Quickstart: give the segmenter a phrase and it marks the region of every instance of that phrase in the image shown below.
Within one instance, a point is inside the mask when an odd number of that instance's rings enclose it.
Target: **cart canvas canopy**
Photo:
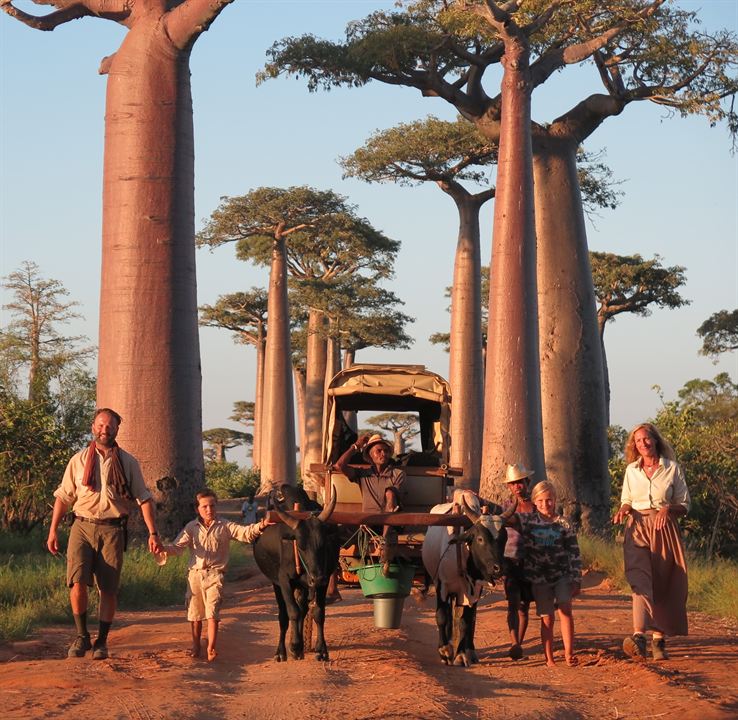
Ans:
[[[356,364],[336,374],[329,384],[326,393],[326,401],[323,443],[323,462],[327,465],[336,461],[355,439],[355,435],[346,420],[344,413],[364,411],[375,413],[416,413],[420,427],[421,453],[436,455],[438,465],[447,465],[450,441],[449,431],[451,394],[449,384],[440,376],[419,365]]]

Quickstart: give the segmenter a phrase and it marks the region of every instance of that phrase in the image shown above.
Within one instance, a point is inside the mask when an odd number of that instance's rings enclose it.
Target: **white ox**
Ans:
[[[454,502],[437,505],[430,510],[434,514],[446,514],[451,512],[456,503],[473,523],[470,529],[456,535],[452,526],[431,526],[427,530],[422,550],[423,563],[435,586],[437,599],[436,620],[439,632],[439,653],[443,663],[468,666],[479,661],[473,644],[477,603],[486,584],[492,583],[501,576],[506,533],[503,525],[508,516],[482,515],[478,495],[468,490],[455,490]],[[458,625],[458,640],[453,642],[454,607],[461,609]]]

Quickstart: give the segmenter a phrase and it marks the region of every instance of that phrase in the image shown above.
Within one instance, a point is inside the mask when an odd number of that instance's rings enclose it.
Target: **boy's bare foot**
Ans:
[[[217,657],[217,653],[216,649],[208,648],[207,653],[207,661],[209,662],[213,662]]]
[[[195,658],[199,658],[201,653],[201,649],[199,645],[193,645],[189,651],[187,653],[189,657]]]
[[[549,659],[547,659],[546,662],[547,667],[555,667],[555,662],[553,658]]]
[[[577,656],[576,655],[573,655],[566,657],[566,662],[567,666],[572,667],[577,667],[579,664],[579,660]]]

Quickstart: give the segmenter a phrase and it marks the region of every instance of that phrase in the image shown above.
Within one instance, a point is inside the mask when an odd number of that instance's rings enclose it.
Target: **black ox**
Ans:
[[[323,508],[308,499],[303,490],[283,485],[280,489],[281,498],[291,504],[296,501],[305,509],[313,511],[313,515],[306,520],[298,520],[287,514],[275,503],[275,509],[282,522],[267,527],[254,545],[254,557],[259,568],[272,583],[277,603],[280,633],[275,658],[278,662],[287,660],[285,639],[288,627],[291,623],[289,650],[292,659],[304,659],[304,643],[303,634],[305,621],[310,604],[313,609],[313,618],[317,627],[317,636],[314,648],[316,659],[326,661],[330,658],[324,636],[325,600],[328,583],[338,564],[339,546],[336,527],[325,523],[335,509],[336,495],[334,488],[330,501]]]
[[[444,663],[467,666],[478,661],[474,640],[477,604],[484,584],[493,582],[501,577],[506,534],[504,523],[513,512],[501,516],[484,515],[479,511],[479,499],[470,491],[459,491],[463,496],[458,499],[465,514],[472,522],[472,526],[460,535],[454,535],[452,530],[444,526],[433,526],[428,528],[422,550],[423,561],[428,574],[435,584],[437,601],[436,618],[439,634],[439,655]],[[451,506],[447,504],[433,507],[431,513],[448,513]],[[458,622],[458,640],[454,643],[453,625]],[[454,608],[461,609],[457,614]]]

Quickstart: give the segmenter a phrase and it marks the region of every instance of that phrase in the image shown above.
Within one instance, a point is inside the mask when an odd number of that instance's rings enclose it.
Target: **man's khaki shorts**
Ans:
[[[124,537],[125,532],[122,527],[113,525],[98,525],[76,520],[71,527],[67,550],[67,584],[70,588],[74,583],[82,583],[88,586],[93,586],[93,576],[98,587],[103,593],[114,594],[118,592],[123,559]]]
[[[223,572],[219,570],[202,570],[194,568],[189,571],[187,592],[185,600],[187,611],[187,618],[189,622],[211,619],[219,620],[219,613],[222,600]]]

